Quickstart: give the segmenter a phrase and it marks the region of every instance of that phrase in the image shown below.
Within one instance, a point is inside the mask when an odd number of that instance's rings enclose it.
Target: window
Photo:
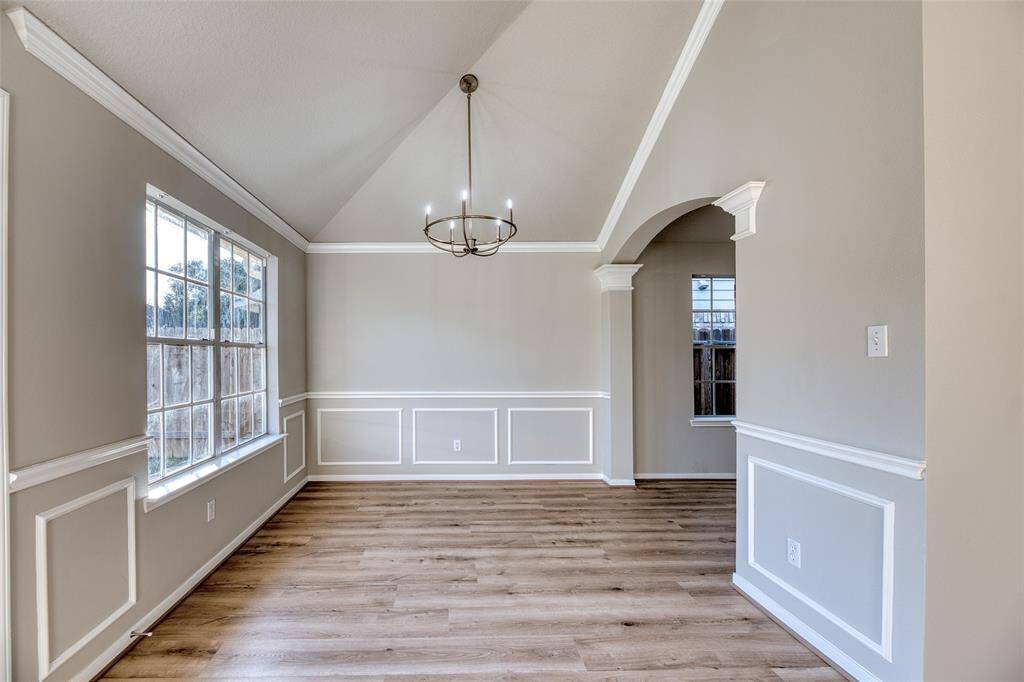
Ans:
[[[180,472],[266,434],[266,259],[165,204],[151,199],[146,202],[146,244],[147,434],[154,438],[150,446],[148,473],[151,482]]]
[[[735,416],[735,366],[736,318],[735,277],[693,276],[692,281],[693,360],[694,392],[694,417]]]

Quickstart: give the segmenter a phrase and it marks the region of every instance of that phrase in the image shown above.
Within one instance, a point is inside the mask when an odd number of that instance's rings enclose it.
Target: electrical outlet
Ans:
[[[215,508],[215,499],[207,501],[207,523],[214,521],[216,511]]]
[[[453,451],[456,452],[461,452],[462,450],[462,443],[461,439],[454,439],[453,442]]]
[[[797,568],[801,568],[801,546],[799,542],[791,538],[787,538],[787,558],[789,563]]]
[[[887,331],[887,325],[876,325],[867,327],[867,357],[888,357]]]

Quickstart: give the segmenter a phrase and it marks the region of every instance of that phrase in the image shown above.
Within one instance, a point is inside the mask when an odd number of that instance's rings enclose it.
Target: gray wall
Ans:
[[[10,463],[16,469],[142,434],[145,430],[144,234],[142,229],[147,181],[277,255],[280,267],[279,298],[280,388],[282,395],[305,391],[305,255],[26,52],[8,20],[3,18],[0,85],[11,94],[9,331]],[[63,680],[82,669],[302,479],[283,483],[283,447],[279,445],[187,494],[147,513],[136,503],[138,603],[95,638],[53,675]],[[52,574],[51,617],[71,625],[52,634],[56,648],[76,640],[123,601],[127,576],[124,508],[104,499],[60,521],[49,549],[83,571]],[[14,679],[36,678],[36,621],[33,523],[36,514],[127,477],[135,477],[140,496],[146,494],[145,452],[12,494],[11,500]],[[114,542],[120,549],[108,552],[62,540],[82,533]],[[218,499],[215,522],[205,523],[206,501]],[[64,616],[81,611],[78,621]]]
[[[735,223],[733,216],[716,207],[704,207],[683,216],[669,225],[643,251],[636,261],[644,266],[633,278],[634,368],[634,454],[636,475],[735,473],[736,436],[732,427],[694,427],[689,424],[694,412],[693,386],[691,277],[700,274],[730,275],[735,273],[735,247],[731,239]],[[742,340],[741,320],[739,334]]]
[[[750,180],[768,181],[757,207],[757,234],[736,244],[740,331],[738,420],[777,430],[909,458],[924,458],[924,237],[921,6],[915,3],[729,2],[724,6],[609,242],[606,257],[614,257],[631,234],[667,209],[692,200],[720,196]],[[738,437],[738,575],[870,671],[884,678],[915,679],[923,673],[924,483],[750,437]],[[830,557],[844,557],[839,542],[875,552],[887,536],[877,523],[846,527],[854,513],[870,518],[870,508],[850,507],[842,494],[820,495],[821,488],[798,478],[754,475],[756,504],[750,510],[747,467],[752,456],[895,502],[895,592],[894,651],[890,662],[800,598],[822,593],[821,576],[831,581],[821,608],[856,629],[863,603],[875,603],[874,618],[882,618],[882,596],[870,580],[842,583]],[[785,576],[789,590],[748,563],[748,512],[753,521],[754,554],[769,573],[786,554],[779,532],[803,541],[804,568]],[[866,325],[888,323],[891,355],[883,360],[866,358]]]
[[[924,90],[927,344],[926,353],[928,484],[925,673],[932,679],[1020,679],[1024,665],[1024,595],[1022,479],[1022,308],[1024,160],[1024,8],[1021,3],[927,3],[924,10]]]
[[[598,254],[504,253],[488,259],[458,259],[439,254],[312,254],[308,255],[309,382],[312,393],[307,431],[313,475],[334,476],[546,475],[599,474],[601,442],[597,429],[608,400],[591,396],[554,398],[543,395],[550,392],[595,393],[600,391],[601,294],[593,272]],[[351,392],[375,395],[355,397],[323,396]],[[496,416],[498,432],[496,463],[493,426]],[[463,452],[453,452],[455,439],[463,441]]]

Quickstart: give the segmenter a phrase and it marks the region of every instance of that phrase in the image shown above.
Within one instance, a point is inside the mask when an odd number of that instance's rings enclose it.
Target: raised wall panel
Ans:
[[[284,443],[283,454],[284,482],[288,481],[303,471],[306,465],[306,429],[305,410],[285,417],[282,424],[282,430],[287,436]]]
[[[494,408],[413,408],[413,464],[498,464],[498,410]],[[461,443],[461,451],[455,452],[452,444],[457,438]]]
[[[749,566],[872,650],[891,661],[893,602],[894,502],[874,495],[770,461],[748,457],[748,526],[747,549]],[[787,541],[790,537],[801,544],[801,565],[798,569],[787,561]]]
[[[37,643],[40,679],[50,674],[134,605],[136,601],[135,479],[128,478],[72,500],[36,516],[36,571]]]
[[[402,435],[402,410],[398,408],[317,408],[317,427],[318,465],[401,465]]]
[[[552,407],[548,408],[509,408],[508,413],[508,460],[510,464],[589,464],[593,462],[593,408]]]

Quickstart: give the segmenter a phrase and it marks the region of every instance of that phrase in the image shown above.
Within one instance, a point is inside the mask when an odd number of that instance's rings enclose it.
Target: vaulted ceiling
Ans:
[[[26,7],[306,237],[315,241],[415,241],[425,203],[453,211],[465,182],[465,102],[455,83],[464,71],[476,72],[482,84],[474,99],[474,182],[477,208],[497,210],[507,196],[515,198],[522,239],[529,241],[591,240],[596,237],[697,14],[699,2],[68,2],[25,2]]]

